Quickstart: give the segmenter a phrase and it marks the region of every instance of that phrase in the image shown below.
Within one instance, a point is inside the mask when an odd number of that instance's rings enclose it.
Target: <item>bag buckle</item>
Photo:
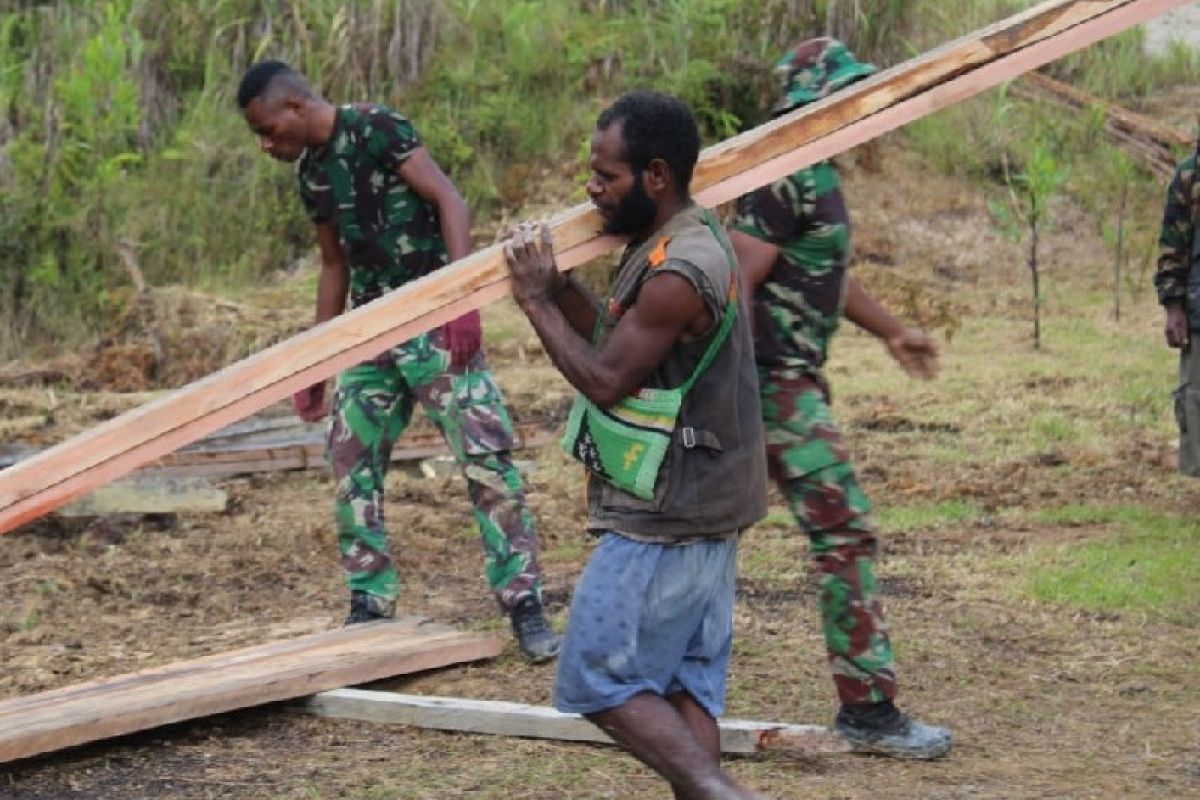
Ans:
[[[695,428],[688,426],[681,429],[683,447],[686,449],[692,449],[696,447]]]

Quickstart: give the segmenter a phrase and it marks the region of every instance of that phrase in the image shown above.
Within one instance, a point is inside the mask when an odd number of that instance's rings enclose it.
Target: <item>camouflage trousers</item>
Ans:
[[[894,697],[896,690],[894,661],[874,570],[877,539],[869,514],[870,506],[850,464],[848,449],[830,411],[826,384],[819,376],[778,373],[760,369],[760,384],[769,473],[785,495],[795,518],[810,540],[810,553],[821,578],[820,609],[829,662],[839,697],[843,703],[873,702]]]
[[[1200,477],[1200,339],[1200,333],[1193,329],[1190,333],[1194,343],[1180,352],[1179,383],[1173,395],[1175,417],[1180,435],[1178,468],[1182,474],[1193,477]]]
[[[464,475],[482,540],[486,579],[502,609],[510,609],[530,593],[540,598],[541,571],[537,559],[537,541],[533,518],[526,505],[521,479],[510,457],[514,436],[510,419],[481,351],[463,368],[453,370],[440,328],[403,344],[339,374],[333,399],[327,454],[337,481],[335,516],[342,562],[350,589],[366,591],[373,611],[391,613],[400,587],[397,571],[389,550],[384,521],[384,483],[394,442],[410,423],[415,403],[419,403],[449,445]]]

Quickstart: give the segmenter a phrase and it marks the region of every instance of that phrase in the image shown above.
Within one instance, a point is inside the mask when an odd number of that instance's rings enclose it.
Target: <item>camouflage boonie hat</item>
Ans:
[[[775,65],[774,72],[780,77],[781,95],[772,112],[775,117],[806,104],[816,101],[877,71],[874,65],[859,62],[847,47],[841,41],[827,37],[821,37],[801,42],[784,55]]]

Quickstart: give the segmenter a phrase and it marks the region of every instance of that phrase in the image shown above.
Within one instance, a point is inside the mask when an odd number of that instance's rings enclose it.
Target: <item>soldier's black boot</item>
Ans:
[[[849,741],[854,751],[907,759],[931,759],[943,756],[952,748],[952,734],[948,729],[926,724],[913,718],[896,708],[891,700],[876,703],[843,705],[837,715],[834,727],[835,731]]]
[[[346,625],[390,619],[394,616],[394,603],[360,590],[352,590],[350,604],[350,611],[344,623]]]
[[[546,618],[540,602],[537,597],[531,594],[522,599],[510,612],[510,620],[521,651],[532,663],[541,663],[552,659],[558,654],[561,642]]]

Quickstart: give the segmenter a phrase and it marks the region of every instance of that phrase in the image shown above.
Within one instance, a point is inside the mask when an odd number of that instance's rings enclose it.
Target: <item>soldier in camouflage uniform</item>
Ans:
[[[1191,332],[1200,332],[1200,238],[1197,234],[1197,224],[1200,220],[1200,182],[1197,178],[1197,151],[1178,165],[1168,189],[1159,244],[1160,253],[1154,280],[1159,300],[1166,313],[1165,334],[1168,346],[1181,350],[1179,384],[1174,393],[1174,409],[1180,432],[1179,470],[1184,474],[1200,478],[1200,352],[1191,346]]]
[[[384,483],[393,443],[407,427],[417,402],[442,433],[463,471],[482,539],[487,580],[501,607],[509,613],[522,651],[535,662],[554,657],[559,643],[542,610],[536,535],[519,476],[509,455],[514,438],[510,419],[480,349],[479,312],[472,313],[393,348],[339,374],[333,399],[327,453],[338,483],[334,508],[339,544],[351,594],[350,623],[393,617],[399,582],[384,526]],[[265,152],[281,161],[296,162],[300,196],[315,226],[323,265],[319,281],[316,322],[322,322],[344,312],[346,295],[356,308],[470,253],[468,213],[460,194],[426,151],[409,119],[383,106],[366,104],[334,106],[312,92],[304,78],[280,62],[266,60],[247,70],[237,100]],[[300,416],[310,422],[328,414],[323,382],[297,393],[293,401]]]
[[[812,557],[822,577],[820,605],[829,661],[841,704],[835,726],[857,749],[908,758],[935,758],[950,750],[950,731],[921,723],[898,710],[892,702],[896,689],[894,662],[873,568],[877,544],[869,503],[854,474],[846,444],[829,409],[829,391],[822,371],[830,341],[844,309],[847,317],[883,340],[897,361],[912,374],[932,378],[937,364],[936,344],[921,330],[905,327],[872,300],[847,272],[849,256],[849,218],[833,163],[818,163],[739,198],[730,233],[746,281],[752,286],[755,341],[769,471],[786,497],[801,528],[810,538]],[[841,42],[823,37],[801,43],[776,66],[784,91],[774,110],[776,116],[817,100],[873,72],[875,67],[857,62]]]

